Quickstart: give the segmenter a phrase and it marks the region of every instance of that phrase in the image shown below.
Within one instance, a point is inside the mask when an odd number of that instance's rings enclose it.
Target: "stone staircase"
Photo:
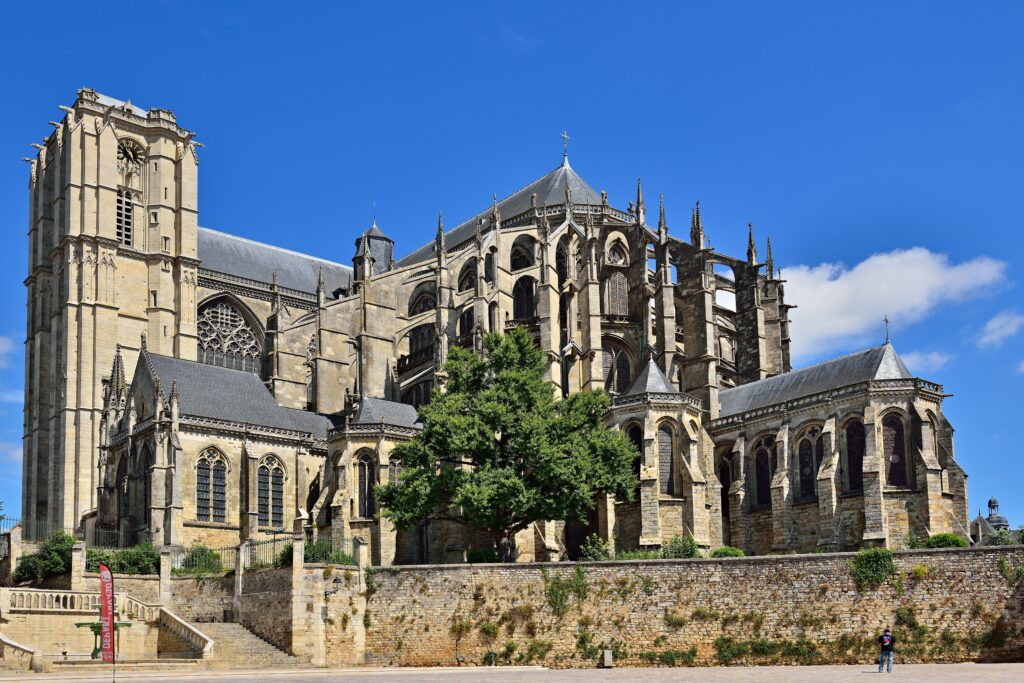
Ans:
[[[209,662],[210,667],[214,669],[292,669],[309,667],[308,663],[296,657],[289,655],[251,632],[238,623],[202,623],[195,626],[214,642],[213,655]]]

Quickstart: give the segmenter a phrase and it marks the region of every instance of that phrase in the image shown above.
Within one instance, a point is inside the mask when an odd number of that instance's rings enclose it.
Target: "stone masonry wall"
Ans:
[[[895,629],[900,662],[1024,659],[1024,578],[1013,578],[1024,571],[1024,546],[964,550],[894,552],[896,574],[877,587],[858,590],[849,565],[852,553],[707,560],[672,560],[637,562],[398,567],[374,569],[367,578],[364,661],[369,664],[424,665],[479,664],[490,650],[497,654],[499,663],[538,663],[558,667],[594,667],[603,648],[614,649],[617,661],[628,665],[749,663],[864,662],[875,659],[875,639],[884,627]],[[349,613],[348,625],[359,616],[357,606],[331,600],[333,618]]]
[[[207,577],[171,576],[172,605],[171,610],[184,621],[197,623],[208,622],[220,622],[224,620],[224,611],[232,609],[233,602],[234,580],[233,576],[211,576]]]
[[[285,651],[292,652],[292,597],[291,568],[246,571],[243,581],[243,590],[237,601],[239,610],[236,618],[239,623],[257,635]]]

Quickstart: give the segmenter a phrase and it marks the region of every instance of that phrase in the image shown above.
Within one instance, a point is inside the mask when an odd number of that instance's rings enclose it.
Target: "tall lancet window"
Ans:
[[[225,299],[218,299],[200,308],[198,315],[197,329],[198,339],[198,360],[203,363],[260,374],[262,370],[262,345],[254,327],[234,304]]]
[[[196,498],[197,518],[202,521],[226,522],[226,464],[223,456],[216,448],[208,448],[199,457],[196,467]]]
[[[260,526],[282,527],[284,521],[283,516],[284,469],[282,463],[273,455],[264,457],[258,468],[258,522]]]
[[[116,197],[116,240],[125,246],[133,246],[134,215],[133,202],[130,191],[122,189],[118,189]]]

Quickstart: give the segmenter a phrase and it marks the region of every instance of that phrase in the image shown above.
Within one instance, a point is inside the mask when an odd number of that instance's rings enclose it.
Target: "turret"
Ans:
[[[356,250],[353,260],[353,270],[356,280],[368,279],[366,275],[374,276],[386,272],[394,267],[394,242],[377,227],[375,216],[371,227],[364,232],[355,241]],[[373,262],[367,265],[367,261]]]

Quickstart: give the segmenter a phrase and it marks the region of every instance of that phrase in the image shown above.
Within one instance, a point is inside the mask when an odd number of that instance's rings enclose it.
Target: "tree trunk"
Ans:
[[[514,533],[510,532],[505,532],[498,538],[498,549],[501,561],[504,563],[511,563],[516,561],[517,554],[516,550]]]

